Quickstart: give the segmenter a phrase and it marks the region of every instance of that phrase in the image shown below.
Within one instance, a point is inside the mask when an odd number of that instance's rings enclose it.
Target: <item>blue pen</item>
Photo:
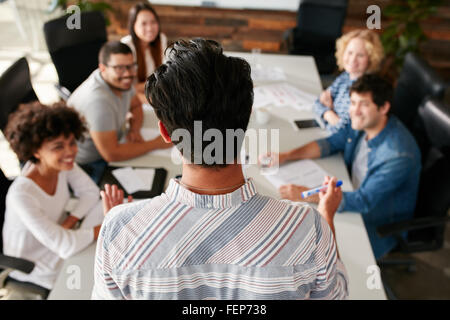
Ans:
[[[302,192],[301,195],[302,198],[305,198],[318,193],[323,190],[325,191],[327,188],[327,186],[322,186],[306,191]],[[336,187],[340,187],[342,185],[342,181],[340,180],[336,182]]]

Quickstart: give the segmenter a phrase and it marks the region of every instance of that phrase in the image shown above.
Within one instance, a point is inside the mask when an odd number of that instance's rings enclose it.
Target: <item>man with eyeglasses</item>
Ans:
[[[143,112],[141,103],[137,97],[133,86],[136,75],[137,65],[134,60],[131,49],[126,45],[118,41],[113,41],[105,43],[99,53],[99,66],[73,93],[70,97],[67,104],[75,108],[84,116],[89,128],[89,135],[78,145],[79,149],[76,160],[95,182],[99,182],[107,162],[128,160],[156,149],[172,147],[164,141],[159,137],[145,142],[140,133],[143,120]]]

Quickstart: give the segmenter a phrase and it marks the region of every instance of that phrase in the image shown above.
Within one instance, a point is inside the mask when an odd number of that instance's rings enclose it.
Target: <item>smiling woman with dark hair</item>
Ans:
[[[126,44],[132,49],[134,57],[138,65],[138,70],[137,75],[138,81],[136,89],[143,103],[145,103],[144,90],[144,84],[147,78],[163,63],[164,51],[167,46],[167,37],[161,31],[161,27],[159,18],[154,8],[147,3],[138,3],[130,9],[129,16],[128,26],[130,34],[122,38],[121,41]]]
[[[62,260],[80,251],[97,239],[103,217],[101,203],[99,199],[99,189],[95,184],[74,161],[77,153],[76,140],[81,139],[86,131],[86,126],[75,110],[59,103],[49,107],[36,102],[31,104],[20,106],[18,110],[10,116],[5,132],[5,136],[21,161],[25,163],[21,175],[16,178],[9,189],[6,199],[6,209],[3,233],[4,253],[15,257],[24,258],[34,262],[36,266],[30,274],[14,272],[9,275],[13,278],[29,282],[51,289],[58,274]],[[66,214],[66,208],[70,199],[69,187],[79,200],[70,213]],[[82,218],[84,220],[79,229],[73,229]]]

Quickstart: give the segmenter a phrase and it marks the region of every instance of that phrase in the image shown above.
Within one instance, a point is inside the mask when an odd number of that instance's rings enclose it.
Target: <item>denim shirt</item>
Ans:
[[[393,237],[379,237],[375,231],[378,226],[411,218],[413,214],[415,207],[421,169],[421,154],[414,138],[402,123],[394,116],[390,116],[385,128],[375,137],[368,141],[369,152],[368,157],[368,171],[359,188],[355,191],[343,193],[343,199],[337,212],[350,211],[361,213],[367,230],[376,259],[381,257],[394,248],[398,241]],[[364,136],[364,132],[353,130],[350,121],[347,125],[331,136],[317,141],[321,151],[321,158],[339,152],[343,152],[347,169],[351,172],[352,163],[356,155],[356,147],[359,140]]]
[[[326,106],[321,103],[319,99],[316,100],[313,107],[315,114],[325,123],[327,130],[333,133],[337,132],[340,128],[344,126],[350,122],[349,114],[348,110],[350,105],[350,96],[349,91],[351,86],[356,79],[352,80],[350,79],[350,75],[344,71],[336,78],[327,90],[330,90],[331,95],[333,102],[334,110],[341,120],[334,126],[330,124],[323,119],[323,114],[330,109]]]

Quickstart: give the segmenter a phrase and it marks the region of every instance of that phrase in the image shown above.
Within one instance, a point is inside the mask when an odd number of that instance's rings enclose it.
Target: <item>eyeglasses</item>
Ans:
[[[114,65],[116,66],[106,65],[109,67],[113,68],[114,70],[117,74],[121,74],[125,73],[126,70],[133,73],[137,71],[137,67],[138,67],[137,63],[132,63],[134,64],[126,65]]]

